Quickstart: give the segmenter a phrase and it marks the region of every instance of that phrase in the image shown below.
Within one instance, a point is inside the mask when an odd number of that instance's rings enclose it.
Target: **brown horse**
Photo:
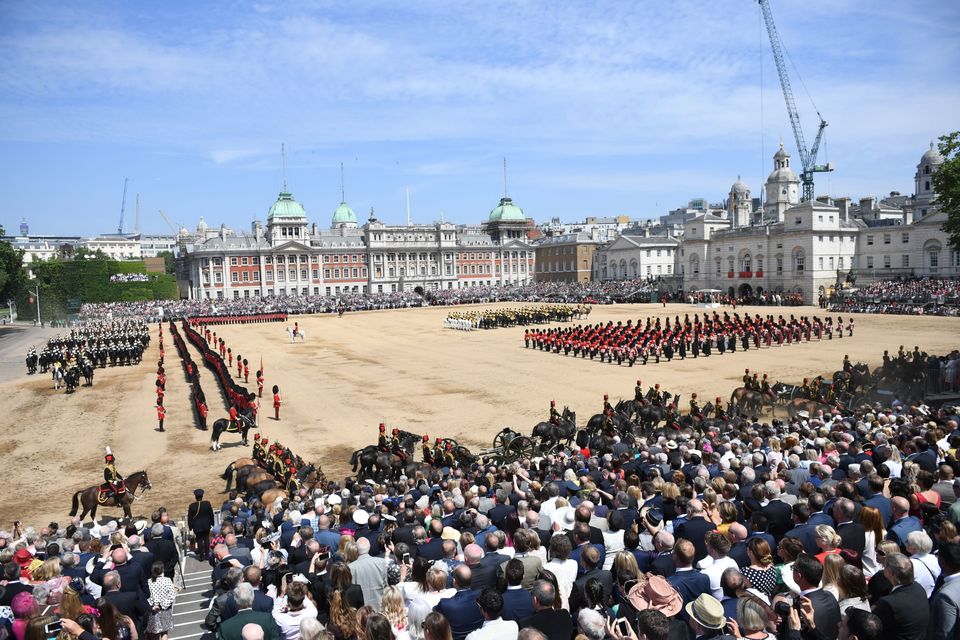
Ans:
[[[769,407],[773,411],[775,404],[775,396],[766,394],[743,387],[738,387],[732,392],[729,406],[731,414],[735,413],[741,415],[747,412],[763,413],[764,407]]]
[[[265,507],[271,514],[274,512],[272,508],[278,499],[285,499],[289,496],[286,491],[278,488],[279,489],[270,489],[264,492],[261,496],[261,501]]]
[[[817,401],[800,398],[795,398],[787,403],[787,408],[788,414],[791,419],[795,417],[800,411],[806,411],[812,417],[819,411],[823,411],[824,415],[829,415],[833,409],[832,406]]]
[[[126,519],[132,518],[131,504],[142,496],[137,496],[137,492],[141,487],[145,491],[152,488],[146,471],[139,471],[128,476],[125,480],[126,491],[118,498],[115,494],[103,502],[99,501],[100,485],[95,485],[75,492],[72,498],[72,506],[69,516],[73,516],[77,514],[79,508],[82,504],[81,521],[89,512],[94,522],[96,521],[96,512],[99,506],[110,507],[122,507]]]
[[[253,458],[247,457],[243,457],[236,460],[228,465],[221,477],[227,481],[225,491],[229,491],[231,487],[235,473],[237,473],[241,468],[251,466],[258,466],[258,464]]]

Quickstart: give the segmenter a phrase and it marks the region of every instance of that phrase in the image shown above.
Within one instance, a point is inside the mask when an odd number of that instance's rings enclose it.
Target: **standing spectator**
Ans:
[[[383,558],[377,558],[370,555],[370,540],[361,536],[355,543],[358,554],[358,558],[349,564],[354,583],[359,584],[363,592],[365,606],[372,606],[375,610],[379,609],[383,591],[387,584],[387,572],[386,563]]]
[[[572,636],[573,625],[570,613],[562,609],[554,609],[554,603],[557,596],[555,588],[548,581],[539,580],[534,583],[532,591],[535,613],[531,616],[520,622],[519,626],[521,630],[533,628],[544,634],[548,640],[566,640]]]
[[[423,627],[424,635],[424,640],[453,640],[451,625],[448,620],[443,614],[437,612],[433,612],[426,616]]]
[[[151,609],[146,627],[146,632],[151,640],[166,640],[169,633],[173,628],[174,624],[172,608],[176,598],[176,591],[172,580],[164,575],[164,567],[162,562],[156,561],[151,565],[151,576],[148,582],[149,593],[148,604]]]
[[[694,569],[693,564],[695,549],[693,544],[688,540],[682,538],[677,540],[674,549],[673,556],[675,571],[668,579],[670,583],[680,594],[685,605],[694,601],[702,594],[711,592],[710,578]]]
[[[285,588],[274,603],[273,618],[280,631],[281,640],[299,640],[300,634],[300,622],[307,618],[316,618],[317,610],[307,596],[308,590],[305,581],[301,582],[302,576],[297,575],[283,583]]]
[[[204,494],[204,489],[194,489],[195,501],[188,506],[187,513],[187,525],[194,535],[196,547],[196,556],[198,560],[204,561],[208,560],[209,546],[209,535],[214,523],[214,515],[212,507],[209,501],[203,500]]]
[[[939,561],[942,571],[942,584],[935,592],[931,600],[930,632],[929,636],[931,640],[946,640],[956,638],[960,632],[960,578],[960,544],[954,543],[946,543],[941,546],[938,553]]]
[[[880,618],[886,636],[900,640],[921,640],[925,639],[930,616],[930,610],[923,587],[915,582],[913,565],[908,557],[898,552],[886,557],[884,574],[893,586],[892,591],[877,602],[873,612]]]
[[[218,640],[245,640],[246,636],[244,632],[247,625],[255,625],[261,629],[263,640],[279,640],[279,630],[273,616],[269,613],[254,611],[252,607],[254,600],[254,589],[249,583],[241,583],[235,589],[232,594],[238,609],[238,613],[221,624],[218,630]]]
[[[933,548],[933,541],[925,531],[915,531],[907,535],[907,551],[914,568],[915,581],[923,587],[928,598],[930,598],[941,572],[937,559],[931,552]]]
[[[865,506],[861,508],[860,520],[864,530],[864,550],[861,557],[865,576],[869,579],[880,570],[876,553],[878,544],[884,540],[885,532],[881,512],[876,508]]]
[[[481,628],[484,622],[484,618],[477,603],[479,592],[471,588],[471,572],[469,566],[461,565],[453,571],[453,585],[457,590],[453,596],[443,599],[434,607],[434,611],[441,614],[449,621],[452,632],[453,640],[464,640],[468,634]]]
[[[900,495],[891,499],[891,505],[893,522],[887,533],[887,539],[894,541],[898,544],[902,552],[906,552],[906,542],[908,534],[913,531],[918,531],[922,528],[919,519],[914,516],[910,515],[910,505],[908,500]]]
[[[750,565],[742,569],[743,574],[757,590],[764,594],[768,599],[772,597],[777,587],[777,569],[773,562],[772,552],[766,540],[759,538],[751,538],[748,543],[748,555],[750,559]]]
[[[484,621],[482,627],[467,635],[467,640],[517,640],[519,630],[517,622],[512,620],[505,620],[500,616],[503,608],[503,599],[500,593],[491,588],[485,588],[480,593],[477,599],[477,603],[483,615]]]

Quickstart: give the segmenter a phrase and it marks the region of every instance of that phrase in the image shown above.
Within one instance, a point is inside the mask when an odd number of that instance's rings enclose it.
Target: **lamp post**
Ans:
[[[35,296],[36,303],[37,309],[37,324],[42,327],[41,310],[40,306],[39,285],[37,284],[35,288],[35,292],[33,292]]]

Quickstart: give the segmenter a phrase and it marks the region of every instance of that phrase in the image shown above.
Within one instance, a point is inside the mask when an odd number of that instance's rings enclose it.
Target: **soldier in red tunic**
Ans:
[[[163,402],[162,396],[158,398],[156,407],[159,424],[159,431],[162,432],[164,431],[164,422],[166,411]]]
[[[273,406],[275,410],[275,420],[279,421],[279,415],[281,403],[281,399],[278,385],[274,385],[272,389],[274,397],[273,400]]]
[[[249,380],[249,368],[247,359],[243,359],[243,373],[245,385]]]
[[[256,373],[256,379],[258,390],[258,397],[262,397],[262,393],[264,385],[264,379],[262,371],[258,370]]]

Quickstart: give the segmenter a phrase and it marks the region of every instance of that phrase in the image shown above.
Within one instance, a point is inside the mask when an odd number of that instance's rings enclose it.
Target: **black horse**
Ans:
[[[64,379],[66,386],[66,393],[73,393],[80,384],[81,373],[80,369],[76,364],[67,370],[65,374]]]
[[[28,375],[32,375],[36,373],[37,369],[37,365],[39,360],[39,356],[34,352],[29,353],[25,359]]]
[[[564,407],[559,424],[554,424],[550,422],[540,422],[533,429],[532,436],[541,438],[542,445],[551,448],[562,443],[566,446],[569,446],[576,434],[576,414],[567,407]]]
[[[408,454],[406,460],[395,454],[380,451],[376,445],[369,445],[352,453],[350,463],[354,472],[358,472],[358,477],[363,476],[370,478],[381,475],[397,478],[402,474],[405,465],[412,461],[415,444],[420,441],[420,436],[411,432],[399,431],[400,447]]]
[[[226,418],[222,418],[214,421],[212,428],[211,443],[211,450],[215,451],[220,450],[222,446],[219,441],[220,437],[223,433],[241,433],[241,446],[247,446],[247,434],[250,428],[254,426],[254,419],[252,414],[252,410],[248,409],[238,414],[236,427],[231,428],[230,420]]]
[[[89,361],[84,361],[84,362],[81,368],[82,374],[85,380],[85,385],[88,387],[93,386],[94,370],[93,364]]]

